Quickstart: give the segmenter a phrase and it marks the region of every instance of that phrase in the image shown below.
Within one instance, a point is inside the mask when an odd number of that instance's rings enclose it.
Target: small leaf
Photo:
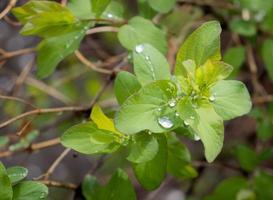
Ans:
[[[267,39],[263,42],[262,47],[262,55],[263,61],[265,65],[267,71],[270,79],[271,79],[272,82],[273,80],[273,63],[272,59],[273,53],[273,40],[271,39]]]
[[[204,23],[204,24],[194,31],[186,40],[181,46],[177,55],[177,59],[175,69],[175,74],[177,75],[186,76],[187,74],[183,66],[183,62],[187,60],[193,60],[196,64],[197,68],[202,65],[209,59],[213,61],[217,61],[221,59],[220,48],[220,38],[221,28],[219,22],[215,21]]]
[[[98,191],[100,187],[100,186],[96,178],[90,175],[86,175],[83,181],[82,186],[82,192],[86,200],[96,200],[96,196]]]
[[[149,135],[149,134],[144,132],[136,135],[134,139],[135,140],[130,146],[130,153],[128,157],[126,158],[130,161],[134,163],[142,163],[147,162],[153,159],[157,153],[158,151],[158,143],[156,139],[153,135]]]
[[[113,1],[112,0],[102,14],[101,18],[111,20],[121,20],[123,19],[124,9],[123,5],[119,2]]]
[[[0,136],[0,148],[3,147],[9,143],[9,138],[6,136]]]
[[[26,168],[18,166],[13,166],[15,167],[11,167],[7,169],[7,173],[9,177],[12,184],[14,185],[25,178],[27,176],[28,172],[28,170]]]
[[[231,80],[224,80],[217,82],[211,89],[211,93],[215,98],[215,99],[212,103],[214,108],[218,115],[219,115],[225,120],[227,120],[232,119],[236,117],[241,116],[250,112],[252,105],[251,101],[250,96],[247,89],[243,83],[239,81]]]
[[[108,5],[111,1],[112,0],[92,0],[92,9],[94,13],[95,13],[97,17],[100,17],[103,12],[107,7]]]
[[[165,55],[167,51],[167,44],[165,34],[159,29],[150,21],[138,16],[129,20],[128,24],[121,27],[118,33],[118,37],[121,44],[127,49],[133,51],[137,45],[147,43],[151,45],[157,49],[162,53]]]
[[[67,6],[75,16],[79,19],[83,20],[90,19],[94,18],[94,13],[92,11],[91,0],[70,0]]]
[[[0,189],[1,187],[0,191],[0,195],[2,200],[12,200],[13,194],[11,182],[9,178],[5,168],[1,161],[0,162]]]
[[[98,129],[96,125],[95,124],[91,122],[86,122],[88,123],[84,123],[73,126],[66,131],[62,136],[61,139],[61,143],[65,146],[69,148],[71,148],[81,153],[87,154],[102,153],[107,153],[115,151],[119,146],[113,133],[109,131],[105,130]]]
[[[233,19],[230,23],[230,29],[234,32],[239,34],[243,36],[249,37],[253,36],[257,33],[256,26],[255,22],[251,21],[247,21],[240,19]]]
[[[150,161],[144,163],[136,164],[133,165],[134,172],[136,176],[137,179],[144,188],[148,190],[153,190],[159,187],[162,182],[164,179],[166,174],[167,160],[167,145],[166,138],[162,133],[161,135],[157,135],[157,139],[159,144],[159,149],[155,157]]]
[[[13,188],[14,193],[13,200],[43,200],[47,199],[48,193],[48,188],[43,184],[37,182],[31,181],[23,181],[14,186],[14,190]]]
[[[169,131],[175,128],[181,124],[180,118],[175,115],[175,110],[176,102],[177,90],[176,86],[173,82],[169,81],[156,81],[156,82],[149,84],[144,87],[138,92],[128,98],[123,104],[120,109],[115,118],[115,124],[117,129],[123,133],[132,134],[138,133],[143,130],[150,130],[151,132],[158,133]]]
[[[157,80],[170,80],[171,75],[170,74],[170,70],[169,65],[166,59],[159,51],[149,44],[141,44],[137,46],[136,46],[135,50],[133,53],[134,71],[138,79],[142,85],[144,85]]]
[[[115,91],[115,95],[120,105],[129,97],[138,91],[141,87],[141,86],[136,77],[132,74],[128,72],[124,71],[120,72],[119,72],[115,80],[114,91]]]
[[[255,177],[254,182],[254,188],[257,195],[257,199],[260,200],[266,200],[273,199],[273,176],[269,175],[268,173],[262,172],[258,172]]]
[[[55,69],[58,64],[67,56],[75,51],[79,46],[81,41],[85,35],[86,30],[88,29],[90,25],[85,23],[82,24],[76,25],[75,26],[73,32],[70,32],[59,36],[48,38],[44,40],[39,44],[38,49],[38,55],[37,59],[38,71],[37,73],[40,78],[44,78],[50,75]]]
[[[148,2],[153,9],[161,13],[166,13],[170,11],[174,6],[176,2],[176,0],[148,0]]]
[[[232,73],[231,74],[232,77],[236,76],[238,74],[241,67],[245,61],[245,51],[244,47],[239,46],[237,47],[233,47],[228,49],[225,53],[223,57],[223,61],[229,64],[234,68]]]

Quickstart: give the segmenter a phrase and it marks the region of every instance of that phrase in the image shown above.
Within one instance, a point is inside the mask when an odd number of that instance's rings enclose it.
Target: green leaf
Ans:
[[[156,82],[149,84],[144,87],[138,92],[128,98],[123,104],[117,114],[115,118],[115,123],[116,127],[120,132],[130,134],[134,134],[139,132],[143,130],[149,130],[154,133],[159,133],[169,131],[175,128],[181,124],[181,121],[179,117],[175,115],[175,108],[176,103],[175,99],[177,95],[177,90],[176,86],[173,82],[169,81],[156,81]]]
[[[132,74],[128,72],[124,71],[120,72],[119,72],[115,80],[114,91],[115,91],[115,95],[120,105],[129,97],[138,91],[141,87],[141,86],[136,77]]]
[[[13,194],[11,182],[9,178],[5,168],[1,161],[0,162],[0,189],[1,187],[0,191],[0,195],[2,200],[12,200]]]
[[[147,19],[151,19],[156,15],[156,11],[151,8],[149,4],[146,0],[138,0],[138,5],[137,5],[139,13],[139,15]]]
[[[271,79],[272,82],[273,80],[273,63],[272,59],[273,53],[273,40],[271,39],[267,39],[263,42],[262,47],[262,55],[263,61],[265,65],[267,71],[270,79]]]
[[[243,36],[249,37],[253,36],[257,33],[256,26],[255,22],[251,21],[245,21],[242,19],[233,19],[230,23],[230,29],[234,32],[239,34]]]
[[[166,13],[170,11],[174,6],[176,2],[176,0],[148,0],[148,2],[153,9],[161,13]]]
[[[234,68],[232,73],[231,74],[232,77],[236,76],[238,74],[241,67],[245,61],[245,51],[244,47],[239,46],[237,47],[233,47],[228,49],[225,53],[223,57],[223,61],[229,64]]]
[[[39,77],[44,78],[50,75],[55,69],[58,64],[67,56],[72,53],[77,49],[78,49],[81,41],[85,35],[86,30],[89,28],[89,24],[83,23],[76,26],[76,24],[73,31],[59,36],[48,38],[44,40],[39,44],[38,49],[38,55],[37,59],[38,71],[37,73]]]
[[[24,179],[27,175],[28,174],[28,170],[26,168],[18,166],[13,166],[15,167],[11,167],[7,169],[7,173],[11,182],[13,185]]]
[[[147,162],[153,159],[156,155],[158,151],[159,145],[155,137],[155,136],[149,134],[145,132],[143,132],[138,134],[134,137],[134,141],[130,146],[130,153],[128,157],[126,158],[130,161],[134,163],[142,163]]]
[[[255,168],[259,163],[259,159],[255,151],[249,147],[245,145],[238,145],[235,150],[235,155],[240,164],[241,168],[249,172],[253,171]]]
[[[217,82],[211,89],[211,93],[214,97],[215,98],[213,102],[212,103],[214,108],[218,115],[219,115],[225,120],[227,120],[232,119],[236,117],[241,116],[250,112],[252,105],[250,96],[247,89],[243,83],[239,81],[231,80],[224,80]]]
[[[266,200],[273,199],[273,176],[270,175],[264,172],[260,172],[256,174],[254,181],[254,188],[256,192],[258,200]]]
[[[215,190],[212,195],[206,197],[205,200],[235,200],[238,192],[242,189],[247,188],[247,181],[242,177],[232,177],[227,179],[226,179],[219,184]]]
[[[144,163],[136,164],[133,165],[134,172],[136,176],[137,179],[144,188],[148,190],[153,190],[160,186],[165,177],[167,164],[167,146],[166,137],[162,134],[156,136],[158,141],[159,147],[159,149],[155,157],[150,161]]]
[[[98,191],[100,187],[100,186],[97,180],[94,176],[88,175],[86,175],[83,181],[82,186],[82,192],[86,200],[96,200],[96,196]]]
[[[129,20],[128,24],[121,27],[118,33],[118,38],[123,47],[124,47],[129,50],[133,51],[137,45],[147,43],[151,45],[157,49],[162,53],[165,55],[167,51],[167,44],[165,34],[159,29],[150,21],[138,16]]]
[[[98,199],[105,200],[136,200],[136,195],[132,184],[129,179],[127,175],[123,170],[119,169],[118,169],[109,182],[105,187],[103,191]]]
[[[249,189],[243,189],[241,190],[237,193],[236,200],[256,200],[256,194],[254,193],[255,192]]]
[[[23,181],[14,186],[14,190],[13,188],[14,193],[13,200],[43,200],[47,199],[48,193],[48,188],[43,184],[37,182],[31,181]]]
[[[13,13],[17,18],[21,22],[25,25],[21,31],[22,35],[38,35],[42,37],[50,37],[60,35],[64,33],[72,30],[73,26],[70,26],[78,22],[74,16],[70,11],[70,10],[65,7],[61,6],[61,4],[55,2],[45,1],[30,1],[24,5],[13,9]]]
[[[113,1],[112,0],[102,14],[101,18],[111,20],[121,20],[123,19],[124,9],[124,8],[120,2]]]
[[[69,148],[71,148],[81,153],[87,154],[102,153],[107,153],[115,151],[119,146],[119,145],[116,141],[116,139],[114,133],[110,132],[110,131],[98,129],[98,128],[95,124],[91,122],[86,122],[88,123],[84,123],[73,126],[66,131],[62,136],[61,139],[61,143],[65,146]]]
[[[190,153],[186,146],[181,143],[175,136],[169,136],[168,139],[168,158],[167,169],[169,173],[176,177],[181,178],[192,178],[197,176],[197,171],[190,165],[191,159]]]
[[[170,70],[169,65],[165,57],[155,48],[149,44],[141,44],[137,46],[133,54],[134,71],[138,79],[142,85],[144,85],[157,80],[170,80],[171,75],[170,74]]]
[[[9,138],[6,136],[0,136],[0,148],[3,147],[9,143]]]
[[[222,148],[223,144],[224,136],[224,128],[223,121],[221,117],[217,115],[213,108],[210,104],[204,104],[197,108],[196,110],[198,117],[197,124],[192,125],[192,127],[191,127],[200,138],[204,146],[205,152],[205,156],[208,162],[212,162],[220,152]]]
[[[217,61],[221,59],[220,48],[220,38],[221,28],[219,22],[215,21],[212,21],[205,23],[193,32],[186,40],[181,46],[177,55],[177,60],[175,68],[175,74],[187,77],[186,76],[187,74],[185,68],[184,70],[183,62],[187,60],[193,60],[196,64],[197,67],[203,65],[208,59]]]
[[[92,0],[92,9],[94,13],[95,13],[97,17],[100,17],[103,12],[107,7],[111,0]]]
[[[94,18],[94,13],[92,11],[91,0],[70,0],[67,6],[71,11],[74,15],[75,16],[79,19],[83,20],[90,19]]]

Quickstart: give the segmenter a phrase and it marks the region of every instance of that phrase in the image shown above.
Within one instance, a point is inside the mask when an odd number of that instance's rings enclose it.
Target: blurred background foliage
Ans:
[[[223,151],[214,163],[208,164],[204,161],[201,143],[193,142],[181,137],[183,141],[191,151],[193,162],[199,174],[196,178],[187,180],[168,177],[159,189],[149,193],[143,189],[133,180],[139,199],[156,200],[179,200],[183,199],[196,200],[200,199],[213,200],[252,200],[256,199],[267,200],[273,199],[273,149],[272,145],[273,127],[273,0],[178,0],[172,4],[170,10],[166,7],[154,8],[145,0],[116,0],[116,6],[111,10],[118,18],[127,20],[136,15],[150,19],[166,32],[169,48],[167,56],[169,63],[174,67],[175,55],[180,45],[189,33],[205,21],[216,19],[220,21],[223,29],[222,38],[222,46],[223,60],[234,67],[234,71],[231,77],[244,81],[251,93],[254,105],[250,114],[225,123],[225,143]],[[57,70],[49,77],[45,79],[38,79],[35,75],[36,71],[35,54],[32,52],[12,55],[13,51],[35,47],[40,38],[20,36],[20,26],[10,12],[0,20],[0,22],[0,123],[34,108],[48,108],[52,107],[88,105],[104,86],[109,77],[93,71],[80,62],[75,55],[71,55],[59,64]],[[60,136],[66,129],[72,125],[87,119],[86,113],[61,112],[49,114],[33,115],[0,128],[0,159],[7,166],[20,165],[29,169],[28,179],[35,179],[44,173],[64,149],[61,145],[56,145],[36,151],[31,149],[31,145],[50,140]],[[91,61],[97,63],[106,62],[105,69],[111,69],[114,65],[119,64],[126,70],[131,71],[130,56],[126,59],[128,55],[118,42],[117,33],[106,32],[86,36],[80,47],[80,51]],[[72,151],[62,162],[54,172],[53,176],[55,180],[80,184],[87,172],[95,167],[102,158],[98,156],[85,156]],[[94,175],[101,181],[105,183],[116,168],[129,165],[122,155],[127,153],[122,149],[114,154],[103,158],[104,162]],[[99,101],[108,115],[112,116],[117,105],[113,92],[113,85],[109,84]],[[73,199],[75,192],[67,189],[50,187],[50,195],[48,199]],[[9,1],[0,0],[0,11],[5,9]],[[4,98],[8,96],[17,97],[25,100],[25,102]],[[27,0],[17,0],[16,5],[23,5]],[[157,13],[155,9],[163,9],[162,13]],[[118,55],[120,59],[110,61]],[[154,4],[160,7],[160,2]]]

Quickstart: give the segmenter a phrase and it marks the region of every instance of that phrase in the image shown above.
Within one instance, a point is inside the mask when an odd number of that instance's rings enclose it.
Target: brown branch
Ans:
[[[9,100],[17,101],[23,103],[32,107],[32,108],[36,108],[36,106],[35,106],[23,99],[16,97],[10,96],[0,95],[0,99]]]
[[[10,0],[8,4],[4,10],[0,13],[0,19],[2,19],[5,15],[9,13],[9,12],[12,8],[13,7],[14,7],[17,1],[18,0]]]
[[[257,96],[252,98],[253,105],[254,104],[259,105],[261,104],[268,103],[273,101],[273,95],[267,95],[263,96]]]
[[[72,183],[64,183],[56,181],[50,180],[43,180],[39,181],[39,182],[44,184],[50,187],[59,187],[68,189],[73,190],[77,189],[77,185],[76,185]]]
[[[13,57],[22,55],[32,53],[37,49],[34,48],[24,48],[26,49],[22,49],[14,51],[8,52],[2,49],[0,49],[0,54],[2,54],[2,57],[0,57],[0,62],[3,62],[5,60]]]
[[[94,33],[109,32],[118,32],[119,30],[119,28],[110,26],[104,26],[100,27],[96,27],[91,29],[86,32],[87,35],[96,34]]]

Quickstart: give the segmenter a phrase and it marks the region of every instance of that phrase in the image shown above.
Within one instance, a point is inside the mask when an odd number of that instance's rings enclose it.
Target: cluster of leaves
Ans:
[[[23,179],[27,176],[28,172],[29,171],[25,168],[17,166],[11,167],[7,169],[4,166],[0,161],[0,197],[3,200],[20,200],[24,199],[41,200],[46,199],[48,194],[48,188],[43,184],[37,182],[31,181],[26,181]]]

